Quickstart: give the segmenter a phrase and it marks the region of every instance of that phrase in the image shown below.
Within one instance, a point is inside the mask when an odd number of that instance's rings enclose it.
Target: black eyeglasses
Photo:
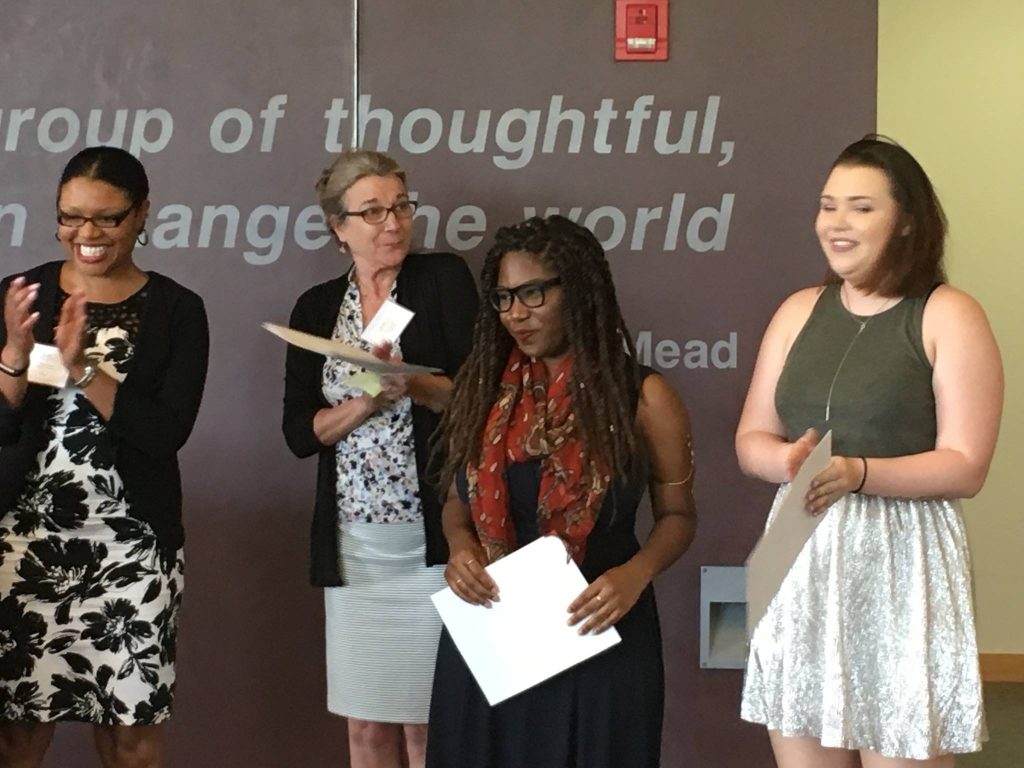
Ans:
[[[367,224],[376,224],[383,223],[392,212],[397,219],[407,219],[413,216],[418,203],[414,201],[407,200],[398,202],[389,207],[379,206],[371,206],[359,211],[346,212],[340,215],[345,217],[354,216],[360,216]]]
[[[102,229],[118,228],[136,207],[135,203],[121,212],[90,217],[76,214],[71,214],[58,209],[57,220],[60,225],[73,228],[81,228],[87,223],[91,223],[95,226]]]
[[[522,305],[528,308],[536,308],[541,306],[545,303],[547,289],[561,284],[561,277],[554,277],[543,281],[531,281],[512,288],[494,288],[489,295],[489,300],[492,307],[500,313],[508,312],[517,298]]]

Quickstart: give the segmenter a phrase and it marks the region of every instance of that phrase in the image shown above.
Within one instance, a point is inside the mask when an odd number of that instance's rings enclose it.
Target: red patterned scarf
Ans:
[[[608,470],[593,460],[584,465],[581,444],[576,433],[569,383],[573,364],[571,356],[560,365],[549,382],[546,366],[514,347],[502,377],[498,396],[486,421],[479,465],[467,467],[470,508],[477,533],[491,563],[516,548],[515,529],[510,517],[505,469],[511,463],[541,459],[541,475],[537,511],[538,527],[542,535],[557,535],[565,541],[576,563],[582,563],[588,538],[609,487],[610,479]]]

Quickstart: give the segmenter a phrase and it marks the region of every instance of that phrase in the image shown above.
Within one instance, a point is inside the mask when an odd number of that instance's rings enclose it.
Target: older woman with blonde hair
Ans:
[[[316,187],[327,222],[350,266],[337,278],[311,288],[298,299],[291,317],[291,327],[414,363],[439,369],[442,373],[382,377],[380,392],[372,396],[352,383],[359,367],[294,347],[287,351],[283,428],[289,447],[298,457],[318,456],[317,490],[312,522],[311,581],[325,593],[328,710],[348,718],[349,746],[353,768],[423,766],[431,685],[440,625],[428,595],[444,586],[443,567],[448,555],[440,520],[441,504],[426,475],[431,437],[451,391],[452,379],[470,350],[478,299],[473,278],[462,258],[446,253],[410,253],[415,202],[409,198],[405,173],[392,158],[377,152],[354,149],[342,153],[321,175]],[[361,338],[365,327],[389,300],[416,313],[393,345],[373,348]]]

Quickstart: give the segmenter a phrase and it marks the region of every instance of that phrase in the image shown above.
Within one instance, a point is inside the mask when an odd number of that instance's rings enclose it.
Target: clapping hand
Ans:
[[[75,292],[68,297],[62,306],[54,336],[56,345],[60,352],[63,363],[74,378],[79,378],[86,364],[85,345],[85,334],[87,319],[85,293]]]
[[[39,312],[31,310],[38,296],[39,284],[27,284],[23,276],[19,276],[11,281],[4,299],[4,320],[6,332],[6,343],[3,350],[9,353],[4,358],[4,363],[13,368],[19,369],[27,367],[31,352],[34,346],[33,329],[39,317]]]

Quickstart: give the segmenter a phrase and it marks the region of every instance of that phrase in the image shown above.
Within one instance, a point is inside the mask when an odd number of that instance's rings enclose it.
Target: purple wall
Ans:
[[[696,433],[700,527],[693,549],[658,581],[668,678],[664,765],[727,768],[769,763],[764,730],[738,721],[740,672],[698,669],[699,566],[743,563],[764,521],[771,489],[739,476],[731,441],[762,330],[783,296],[816,280],[824,269],[811,227],[816,197],[829,161],[844,144],[875,127],[877,3],[833,4],[810,0],[674,2],[668,63],[614,63],[611,3],[588,0],[424,3],[372,0],[361,9],[360,90],[371,111],[364,144],[381,143],[404,164],[423,206],[416,226],[426,246],[463,252],[476,269],[494,227],[524,218],[527,207],[578,212],[607,244],[627,320],[652,360],[687,399]],[[258,328],[260,320],[284,321],[298,293],[345,267],[331,245],[320,246],[312,185],[338,140],[347,146],[352,118],[350,4],[321,1],[224,0],[207,4],[99,2],[71,14],[65,2],[40,0],[8,10],[0,30],[0,133],[2,273],[62,255],[52,239],[53,188],[64,161],[85,144],[91,110],[100,110],[99,139],[110,140],[117,108],[126,111],[125,147],[134,141],[152,177],[151,244],[135,252],[140,264],[173,276],[204,295],[213,332],[210,382],[196,431],[182,457],[186,481],[187,569],[176,713],[169,732],[171,765],[268,767],[342,764],[344,724],[324,712],[321,598],[304,580],[314,466],[289,456],[279,432],[283,347]],[[62,727],[45,765],[71,768],[96,764],[86,728]],[[206,206],[235,206],[238,229],[221,218],[204,228]]]

